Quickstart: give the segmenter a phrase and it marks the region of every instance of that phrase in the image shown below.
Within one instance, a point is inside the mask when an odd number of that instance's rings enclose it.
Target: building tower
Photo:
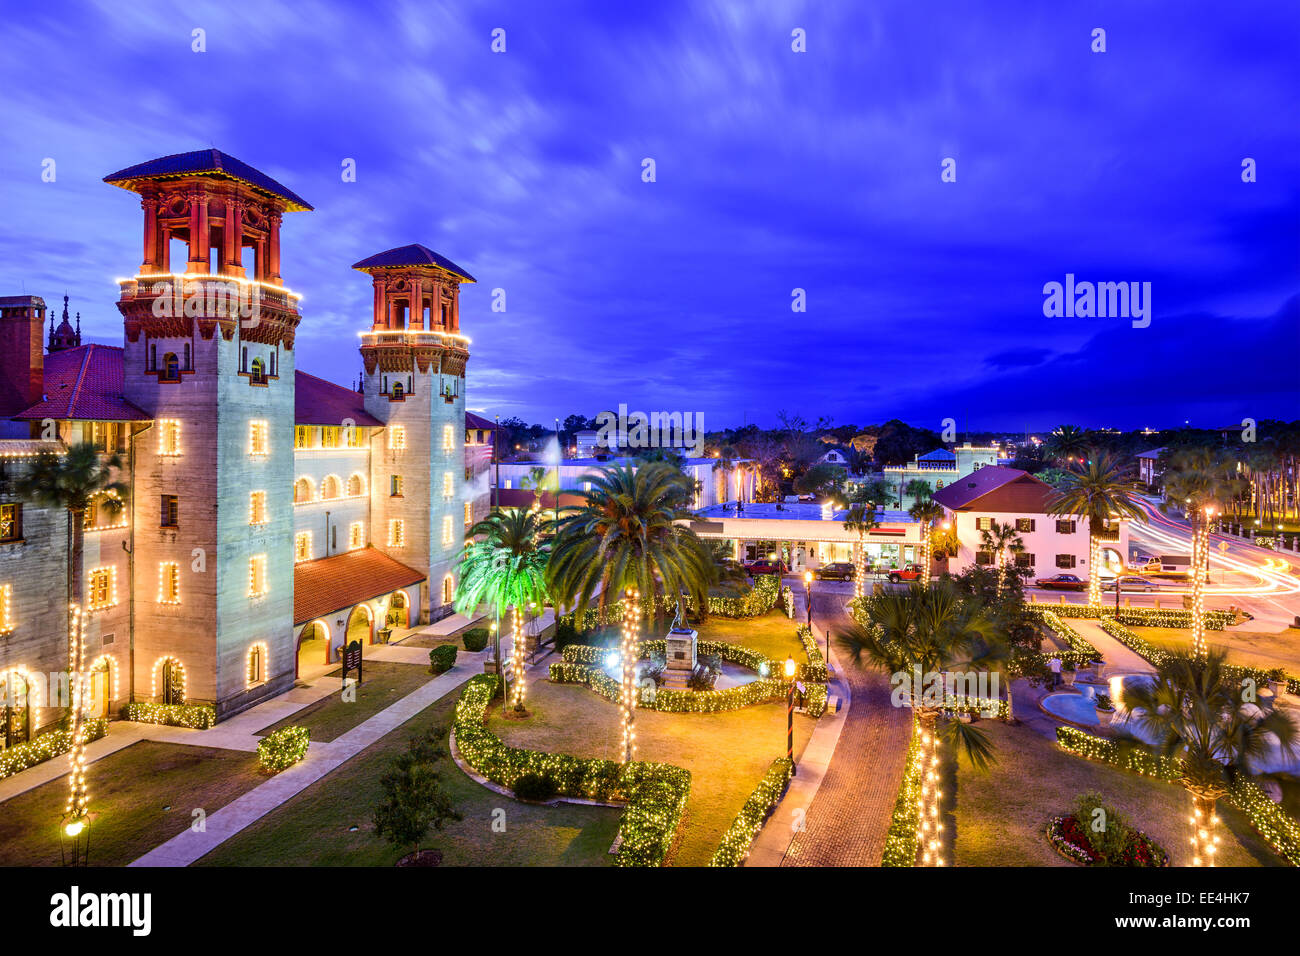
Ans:
[[[124,319],[124,397],[154,419],[151,428],[133,438],[131,594],[135,603],[133,670],[138,697],[212,702],[222,718],[292,686],[295,663],[293,628],[294,337],[300,318],[297,295],[282,286],[280,274],[280,223],[285,212],[312,209],[305,201],[267,175],[217,150],[204,150],[151,160],[107,176],[104,181],[141,195],[144,252],[138,275],[120,281],[119,309]]]
[[[366,411],[386,425],[372,456],[372,541],[399,561],[426,573],[427,582],[421,597],[421,613],[426,621],[449,614],[456,583],[455,565],[466,527],[464,459],[465,411],[465,376],[469,341],[459,330],[459,288],[462,283],[476,281],[464,269],[425,246],[414,244],[385,251],[353,265],[372,277],[374,290],[373,327],[360,335],[364,370],[363,390]]]
[[[53,353],[81,346],[79,312],[77,318],[77,325],[75,331],[69,319],[68,297],[65,293],[63,300],[64,304],[62,312],[61,321],[57,328],[53,327],[53,316],[51,316],[51,329],[48,344],[48,352]]]
[[[21,295],[0,297],[0,422],[0,437],[24,437],[28,432],[28,425],[9,422],[10,417],[42,400],[44,357],[42,346],[45,304],[41,297]]]

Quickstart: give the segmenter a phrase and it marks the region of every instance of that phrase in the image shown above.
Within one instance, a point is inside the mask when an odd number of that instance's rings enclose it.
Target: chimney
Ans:
[[[24,295],[0,297],[0,418],[10,418],[42,400],[43,389],[43,332],[45,304],[41,297]]]

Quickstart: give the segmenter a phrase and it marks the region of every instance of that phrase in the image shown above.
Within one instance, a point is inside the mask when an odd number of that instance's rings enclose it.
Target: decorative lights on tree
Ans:
[[[69,794],[64,821],[66,835],[76,838],[86,827],[88,798],[85,775],[86,722],[84,718],[86,679],[84,668],[84,632],[85,616],[80,606],[74,603],[69,605],[69,661],[71,702],[70,723],[70,750]]]
[[[511,692],[511,701],[515,712],[523,712],[526,693],[525,674],[526,634],[521,622],[520,608],[516,604],[512,609],[512,650],[511,659],[513,678],[513,686]]]
[[[1219,820],[1215,811],[1215,798],[1193,795],[1193,813],[1189,820],[1192,828],[1193,866],[1215,866],[1215,855],[1220,839],[1216,831]]]
[[[920,856],[920,864],[924,866],[943,866],[942,823],[939,816],[942,792],[939,788],[939,758],[934,730],[923,721],[920,731],[921,738],[920,765],[920,791],[918,796],[917,843]]]
[[[638,646],[639,632],[639,594],[634,588],[626,592],[620,650],[621,682],[620,712],[622,729],[623,763],[630,763],[636,759],[635,715],[637,700],[637,690],[635,682],[635,673],[639,650]]]
[[[1199,658],[1206,656],[1204,591],[1204,580],[1208,573],[1209,536],[1208,523],[1214,512],[1214,508],[1205,508],[1203,518],[1193,509],[1190,515],[1193,523],[1192,564],[1193,579],[1191,617],[1193,654]]]

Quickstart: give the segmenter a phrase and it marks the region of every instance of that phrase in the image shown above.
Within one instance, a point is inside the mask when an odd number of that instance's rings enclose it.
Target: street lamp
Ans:
[[[794,764],[793,745],[793,720],[794,696],[796,665],[792,656],[788,656],[785,665],[785,675],[789,684],[787,714],[787,757],[792,765],[792,776],[797,775],[797,769]]]

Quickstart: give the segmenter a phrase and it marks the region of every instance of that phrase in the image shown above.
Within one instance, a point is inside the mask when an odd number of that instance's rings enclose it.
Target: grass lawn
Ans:
[[[991,720],[980,723],[994,742],[998,763],[987,773],[976,772],[963,757],[956,771],[956,786],[949,780],[944,790],[953,795],[946,823],[951,832],[955,866],[1074,866],[1049,846],[1043,833],[1050,817],[1072,811],[1078,794],[1096,791],[1135,827],[1146,832],[1171,855],[1171,866],[1188,866],[1190,797],[1180,785],[1161,782],[1063,752],[1051,741],[1026,727],[1012,727]],[[1242,815],[1224,801],[1219,804],[1221,842],[1218,863],[1222,866],[1284,865]]]
[[[786,715],[785,703],[770,703],[717,714],[672,714],[638,709],[636,721],[639,759],[672,763],[692,772],[691,792],[678,843],[668,858],[671,866],[706,866],[723,834],[772,761],[785,753]],[[583,686],[536,681],[528,687],[527,700],[532,716],[523,721],[502,720],[496,707],[488,726],[511,745],[589,757],[618,759],[621,739],[618,707]],[[795,754],[798,759],[814,726],[813,718],[795,715]]]
[[[1269,670],[1282,666],[1290,674],[1300,673],[1300,632],[1293,628],[1277,633],[1255,632],[1232,627],[1219,631],[1206,631],[1206,641],[1211,646],[1223,646],[1228,648],[1230,662]],[[1189,629],[1141,627],[1131,627],[1132,631],[1159,647],[1167,649],[1181,648],[1191,649],[1191,633]]]
[[[363,681],[355,687],[355,701],[343,701],[341,684],[330,696],[321,699],[286,718],[259,731],[262,736],[286,726],[303,726],[309,728],[311,741],[330,742],[434,678],[427,666],[412,664],[367,660],[363,666]],[[336,676],[340,673],[337,668],[329,673]]]
[[[395,848],[373,834],[372,811],[381,798],[380,779],[395,756],[405,750],[409,737],[435,726],[450,727],[451,712],[462,691],[458,688],[197,862],[201,865],[244,866],[390,866],[410,850]],[[431,831],[421,846],[443,850],[445,866],[611,866],[609,849],[617,833],[621,809],[562,804],[554,807],[527,805],[499,795],[474,782],[449,760],[444,761],[443,784],[463,820],[447,824],[443,831]],[[493,814],[498,808],[505,811],[505,832],[493,831]]]
[[[788,619],[782,611],[774,609],[766,614],[748,618],[727,618],[714,615],[698,626],[698,640],[725,642],[747,646],[781,663],[791,654],[797,662],[808,659],[795,633],[801,621]],[[619,627],[598,628],[582,636],[581,643],[599,646],[617,646],[621,640]],[[664,637],[669,621],[664,621],[660,627],[654,628],[647,624],[644,631],[646,638]]]
[[[123,866],[183,831],[193,823],[192,810],[201,809],[210,815],[267,778],[259,772],[255,753],[141,741],[88,765],[89,810],[94,814],[89,843],[89,864],[96,866]],[[61,864],[59,823],[66,806],[68,787],[65,776],[14,797],[0,805],[0,866],[57,866]]]

